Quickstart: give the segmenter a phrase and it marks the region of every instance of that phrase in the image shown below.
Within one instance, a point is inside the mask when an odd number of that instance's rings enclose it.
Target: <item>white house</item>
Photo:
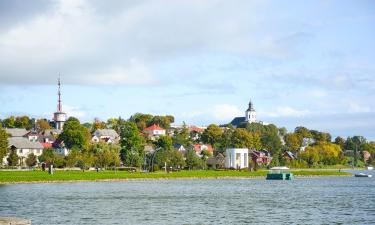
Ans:
[[[153,139],[156,137],[163,136],[166,134],[166,130],[155,124],[153,124],[153,125],[144,129],[143,132],[144,133],[150,138]]]
[[[249,150],[246,148],[229,148],[227,149],[226,150],[226,154],[225,167],[228,168],[233,168],[238,169],[247,168],[249,163]]]
[[[8,147],[13,150],[15,150],[17,154],[20,159],[20,164],[23,165],[25,161],[29,154],[33,153],[34,155],[39,156],[43,153],[43,146],[41,143],[37,142],[32,142],[27,139],[29,138],[21,137],[12,137],[8,138]]]
[[[118,142],[119,138],[119,136],[117,132],[113,129],[97,129],[94,133],[92,138],[92,142],[97,142],[102,141],[107,143],[111,143]]]

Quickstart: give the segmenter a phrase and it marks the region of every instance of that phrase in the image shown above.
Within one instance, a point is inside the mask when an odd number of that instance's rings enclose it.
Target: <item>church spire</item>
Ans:
[[[253,106],[252,100],[250,99],[247,111],[255,111],[254,107]]]

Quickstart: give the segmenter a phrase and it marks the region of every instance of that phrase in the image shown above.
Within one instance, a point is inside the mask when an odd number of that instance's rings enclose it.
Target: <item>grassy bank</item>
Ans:
[[[223,178],[229,177],[238,178],[265,177],[268,171],[264,170],[260,170],[255,172],[241,171],[234,171],[197,170],[193,171],[184,171],[169,173],[167,174],[163,172],[147,173],[140,173],[138,172],[132,173],[124,171],[103,171],[99,172],[89,171],[84,172],[80,171],[55,171],[54,175],[50,175],[46,172],[38,171],[0,171],[0,183],[11,183],[34,182],[42,182],[87,181],[114,180],[137,179],[161,179],[166,178],[170,179],[179,178]],[[293,170],[294,176],[340,176],[351,175],[348,173],[329,170]]]

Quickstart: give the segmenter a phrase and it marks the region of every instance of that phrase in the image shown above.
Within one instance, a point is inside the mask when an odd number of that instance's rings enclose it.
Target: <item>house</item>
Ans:
[[[94,142],[101,142],[110,143],[114,143],[119,141],[119,136],[117,132],[113,129],[97,129],[93,134],[91,141]]]
[[[7,134],[11,137],[21,137],[25,136],[28,132],[25,128],[6,128],[5,130]]]
[[[43,152],[43,146],[41,143],[37,142],[30,142],[27,138],[23,137],[12,137],[8,138],[8,146],[11,150],[15,150],[20,160],[19,164],[22,165],[26,164],[25,163],[25,159],[29,156],[28,155],[32,153],[37,156],[40,156]]]
[[[296,159],[296,157],[293,153],[289,151],[285,151],[283,154],[283,156],[287,161],[291,161]]]
[[[47,129],[41,133],[46,136],[51,136],[56,137],[62,133],[62,130],[54,129]]]
[[[190,126],[189,129],[190,138],[193,140],[198,140],[203,132],[205,128],[204,127]]]
[[[303,152],[307,146],[308,147],[310,145],[315,143],[316,142],[314,138],[303,138],[301,147],[300,148],[300,152]]]
[[[220,169],[225,167],[225,157],[220,153],[215,157],[209,157],[206,162],[206,163],[209,168]]]
[[[181,144],[173,144],[173,146],[174,150],[179,151],[184,154],[186,153],[186,151],[185,147]]]
[[[202,154],[200,153],[204,150],[206,150],[211,154],[213,154],[213,147],[209,144],[194,144],[191,146],[192,150],[194,150],[198,156]]]
[[[163,136],[166,135],[166,130],[155,124],[152,125],[144,129],[143,132],[147,137],[154,140],[155,139],[159,137],[159,136]]]
[[[56,153],[61,155],[66,156],[70,153],[70,150],[65,146],[64,141],[60,139],[56,139],[54,143],[52,145],[53,148]]]
[[[226,152],[225,167],[228,168],[240,169],[244,168],[248,168],[249,160],[249,149],[245,148],[229,148],[225,150],[227,151]]]
[[[251,150],[250,152],[251,158],[254,164],[256,163],[258,165],[269,165],[271,163],[272,159],[271,154],[266,150],[261,150],[259,151],[255,150]]]

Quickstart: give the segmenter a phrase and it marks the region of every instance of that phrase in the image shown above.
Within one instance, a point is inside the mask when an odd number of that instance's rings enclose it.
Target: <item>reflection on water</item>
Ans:
[[[230,224],[260,223],[265,224],[331,224],[335,223],[348,224],[375,224],[375,178],[337,177],[325,177],[323,178],[298,178],[292,181],[267,181],[262,179],[248,180],[172,180],[150,181],[104,182],[4,185],[0,186],[0,216],[14,216],[32,219],[33,224]]]

